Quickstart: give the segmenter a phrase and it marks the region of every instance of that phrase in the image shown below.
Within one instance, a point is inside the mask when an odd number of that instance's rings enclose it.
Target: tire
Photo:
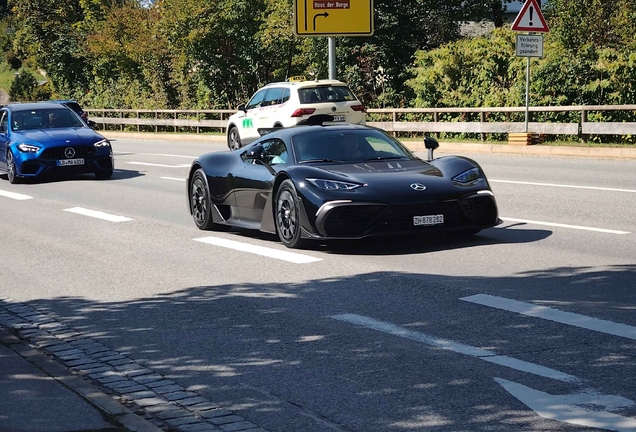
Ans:
[[[307,242],[301,238],[300,213],[298,206],[298,197],[294,186],[291,180],[284,180],[279,188],[276,197],[275,218],[277,234],[282,243],[289,248],[300,248]]]
[[[241,148],[242,146],[240,136],[238,130],[235,126],[231,126],[228,132],[228,136],[227,140],[228,142],[228,146],[230,150],[236,150]]]
[[[223,225],[213,222],[212,213],[212,205],[209,192],[205,178],[205,173],[202,169],[198,169],[193,175],[190,187],[189,200],[193,219],[197,227],[201,230],[228,231],[231,227],[227,225]]]
[[[6,154],[7,174],[7,178],[11,184],[16,184],[20,183],[20,179],[17,175],[17,170],[13,154],[10,149]]]
[[[107,170],[103,170],[97,171],[95,173],[96,178],[99,179],[107,179],[111,178],[113,174],[113,170],[111,169]]]

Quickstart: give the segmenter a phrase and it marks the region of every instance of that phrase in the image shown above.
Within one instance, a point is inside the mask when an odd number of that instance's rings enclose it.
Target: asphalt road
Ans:
[[[118,140],[114,142],[117,170],[112,180],[96,181],[92,176],[35,184],[16,185],[0,180],[0,233],[2,252],[0,296],[34,306],[60,321],[151,368],[268,431],[529,431],[636,430],[636,256],[636,161],[492,155],[473,155],[490,179],[504,224],[469,239],[435,238],[429,241],[402,239],[312,246],[290,258],[280,252],[291,252],[270,235],[244,231],[217,233],[197,230],[187,210],[184,177],[193,158],[207,151],[228,151],[222,143]],[[116,221],[96,218],[85,210],[121,217]]]

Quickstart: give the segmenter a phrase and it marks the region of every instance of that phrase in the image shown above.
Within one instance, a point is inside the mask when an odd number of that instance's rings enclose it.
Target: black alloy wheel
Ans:
[[[298,198],[293,184],[291,180],[284,180],[278,190],[276,202],[276,227],[279,238],[284,245],[290,248],[300,248],[306,242],[301,237],[300,214],[298,206]]]
[[[212,213],[212,205],[203,169],[199,169],[193,174],[190,190],[190,203],[193,219],[197,227],[202,230],[215,230],[219,231],[224,230],[230,230],[230,226],[218,224],[213,222]]]
[[[9,150],[6,155],[7,173],[7,177],[10,183],[13,184],[19,183],[19,179],[17,175],[17,170],[12,152]]]
[[[238,134],[238,129],[234,126],[232,126],[229,131],[228,134],[228,147],[232,150],[237,150],[241,148],[242,146],[239,133]]]

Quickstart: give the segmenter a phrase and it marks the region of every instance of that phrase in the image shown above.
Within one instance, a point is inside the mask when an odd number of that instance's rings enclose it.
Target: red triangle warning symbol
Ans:
[[[549,29],[538,4],[537,4],[536,0],[527,0],[524,4],[512,25],[511,29],[515,31],[542,32],[549,32]]]

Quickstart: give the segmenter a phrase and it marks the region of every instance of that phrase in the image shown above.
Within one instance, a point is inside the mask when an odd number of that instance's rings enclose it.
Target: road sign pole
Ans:
[[[530,75],[530,58],[528,55],[527,59],[526,70],[526,83],[525,106],[525,133],[528,133],[529,113],[529,97]]]
[[[328,37],[328,57],[329,79],[337,80],[336,73],[336,62],[335,41],[335,37]]]

